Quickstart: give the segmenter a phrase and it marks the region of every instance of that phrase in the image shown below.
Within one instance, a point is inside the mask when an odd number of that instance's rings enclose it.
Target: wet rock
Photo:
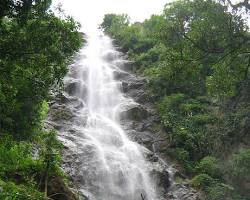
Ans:
[[[158,120],[157,116],[153,115],[149,117],[144,120],[143,121],[141,124],[140,122],[136,128],[137,130],[142,132],[147,131],[151,132],[150,136],[151,135],[152,136],[154,132],[159,131],[156,127],[158,126],[158,124],[154,122]]]
[[[82,112],[81,116],[80,116],[74,120],[74,124],[80,126],[85,126],[87,122],[87,110],[86,112],[82,111]]]
[[[51,199],[56,200],[78,200],[78,199],[77,195],[72,192],[66,185],[61,177],[54,177],[49,181],[48,186],[48,195]]]
[[[117,59],[121,54],[120,52],[111,50],[110,51],[106,51],[102,57],[102,58],[108,62],[111,62]]]
[[[159,157],[155,154],[152,152],[149,154],[147,154],[147,160],[150,162],[158,162],[159,161]]]
[[[128,85],[130,85],[126,82],[122,82],[122,88],[123,92],[126,92],[124,93],[128,92]]]
[[[167,193],[168,189],[171,185],[170,176],[168,171],[167,170],[159,171],[154,169],[151,173],[151,175],[156,182],[156,184],[159,188],[160,191],[158,192],[163,193]]]
[[[179,179],[177,178],[183,179],[187,179],[187,177],[178,170],[175,170],[174,174],[173,175],[174,179]]]
[[[126,58],[124,58],[125,60],[123,62],[121,66],[120,64],[120,68],[121,68],[126,71],[134,72],[136,68],[133,61],[130,61],[126,60]]]
[[[50,130],[54,129],[58,130],[62,128],[62,125],[58,123],[56,123],[52,121],[47,120],[43,123],[45,123],[45,128],[46,130]]]
[[[119,80],[120,79],[124,79],[130,75],[128,73],[121,70],[117,71],[117,70],[113,72],[114,78]]]
[[[149,162],[154,166],[151,170],[151,174],[156,183],[158,190],[159,199],[178,200],[199,200],[199,193],[184,183],[177,184],[172,180],[171,176],[173,179],[180,178],[186,181],[186,177],[182,174],[178,173],[178,171],[172,171],[164,160],[168,160],[168,157],[166,155],[166,149],[168,148],[168,144],[166,138],[166,133],[160,125],[160,119],[154,112],[151,108],[152,106],[150,102],[152,102],[152,98],[147,90],[147,81],[143,78],[139,78],[133,75],[128,76],[122,76],[117,78],[121,78],[122,84],[122,89],[125,94],[130,97],[138,103],[137,105],[126,109],[122,114],[122,124],[125,128],[130,138],[140,144],[141,144],[149,150],[148,152],[144,154]],[[131,64],[131,68],[129,70],[133,68]],[[159,159],[159,154],[161,156]]]
[[[74,117],[74,115],[70,109],[64,105],[53,105],[51,108],[50,114],[49,117],[50,121],[56,122],[61,121],[68,121]]]
[[[69,103],[70,101],[69,97],[65,95],[67,94],[61,92],[57,94],[56,93],[55,100],[56,98],[56,102],[63,104],[65,103]]]
[[[152,151],[153,150],[152,147],[153,140],[152,137],[144,132],[137,132],[136,136],[136,140],[137,140],[139,144],[141,144],[147,148],[148,149]]]
[[[70,96],[66,93],[62,92],[64,93],[60,93],[56,94],[55,99],[57,101],[52,104],[51,103],[51,107],[53,104],[58,105],[68,105],[70,107],[77,109],[83,108],[85,105],[83,101],[79,98],[75,96]]]
[[[175,184],[171,189],[171,190],[168,195],[170,195],[175,198],[168,198],[171,200],[200,200],[205,198],[201,198],[201,194],[197,191],[189,187],[182,184]]]
[[[146,147],[147,149],[152,150],[152,140],[153,142],[152,135],[149,133],[145,132],[141,132],[134,130],[127,130],[126,132],[127,134],[131,140],[136,142]]]
[[[138,91],[134,96],[134,100],[139,103],[144,103],[148,102],[149,98],[148,94],[143,90],[138,90]]]
[[[133,105],[126,110],[121,113],[121,119],[127,119],[136,121],[140,121],[148,117],[150,114],[143,106],[135,104],[136,105]]]
[[[123,90],[126,91],[133,89],[138,89],[144,86],[145,86],[146,82],[145,83],[144,79],[140,80],[132,80],[130,83],[130,80],[126,81],[124,81],[122,82]]]
[[[80,80],[76,79],[70,79],[66,81],[65,82],[65,86],[64,88],[65,92],[66,92],[70,95],[74,95],[78,93],[86,93],[87,89],[85,85]]]
[[[85,106],[84,102],[80,99],[76,97],[74,97],[70,99],[70,102],[68,102],[69,107],[74,108],[78,110],[85,107]]]
[[[150,97],[146,91],[145,86],[146,88],[146,84],[145,82],[140,80],[140,81],[135,82],[131,83],[125,82],[127,81],[122,82],[122,88],[123,92],[127,94],[127,96],[129,96],[133,98],[135,102],[144,104],[150,101]]]

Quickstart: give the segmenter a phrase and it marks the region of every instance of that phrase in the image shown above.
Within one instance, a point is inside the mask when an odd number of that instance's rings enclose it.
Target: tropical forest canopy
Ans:
[[[116,44],[122,47],[123,51],[128,53],[130,59],[134,61],[133,71],[146,77],[149,81],[151,100],[154,104],[161,119],[163,129],[168,139],[165,144],[169,147],[165,153],[175,159],[182,166],[183,170],[193,178],[191,182],[194,186],[203,190],[206,195],[206,199],[212,200],[227,199],[242,200],[250,199],[250,137],[249,133],[250,127],[250,79],[249,75],[250,59],[250,35],[247,19],[250,13],[248,0],[234,5],[231,1],[195,0],[181,0],[166,4],[162,15],[155,15],[141,23],[130,23],[128,15],[106,14],[100,27],[115,40]],[[163,131],[156,128],[156,132]]]

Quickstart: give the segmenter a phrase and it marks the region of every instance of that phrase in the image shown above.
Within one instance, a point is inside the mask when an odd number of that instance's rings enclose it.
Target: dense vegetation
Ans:
[[[41,199],[48,199],[51,191],[48,184],[52,178],[59,177],[63,180],[63,175],[59,167],[60,161],[60,151],[61,145],[56,138],[55,132],[51,131],[45,131],[43,121],[45,118],[48,110],[49,92],[52,87],[60,86],[63,78],[67,71],[67,66],[72,56],[80,47],[83,39],[78,31],[80,25],[69,17],[59,18],[50,10],[51,0],[2,0],[0,4],[0,199],[3,200],[11,199],[24,200],[32,199],[36,200]]]
[[[166,5],[161,15],[155,15],[141,23],[130,23],[127,15],[106,14],[101,25],[105,32],[112,36],[134,62],[134,71],[148,77],[151,95],[157,111],[161,118],[164,131],[167,136],[168,153],[180,163],[187,174],[192,177],[190,183],[194,186],[203,190],[207,200],[233,200],[245,200],[250,199],[250,145],[249,141],[250,119],[250,96],[249,92],[250,84],[249,70],[250,64],[250,33],[245,17],[250,13],[248,1],[234,5],[230,1],[222,2],[211,0],[182,0]]]

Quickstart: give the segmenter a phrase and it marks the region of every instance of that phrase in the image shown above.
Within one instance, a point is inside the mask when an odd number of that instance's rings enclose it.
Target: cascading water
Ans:
[[[98,34],[87,37],[87,44],[80,53],[80,60],[78,60],[77,77],[78,81],[82,83],[76,95],[87,105],[78,111],[79,118],[87,112],[87,121],[85,125],[79,123],[74,127],[82,132],[79,137],[77,146],[82,153],[80,158],[82,161],[79,167],[79,173],[84,179],[81,184],[81,188],[84,194],[91,200],[155,200],[155,188],[149,176],[148,164],[145,160],[142,153],[142,147],[129,139],[119,123],[119,117],[122,111],[123,105],[133,103],[131,99],[125,97],[120,90],[122,83],[114,79],[114,72],[119,69],[114,63],[120,59],[119,52],[116,51],[112,44],[112,40],[106,36]]]

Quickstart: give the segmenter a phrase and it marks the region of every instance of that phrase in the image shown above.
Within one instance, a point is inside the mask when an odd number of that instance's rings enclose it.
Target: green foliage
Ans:
[[[24,137],[34,133],[35,129],[39,128],[41,121],[40,110],[44,103],[48,98],[48,91],[54,85],[60,83],[67,71],[67,65],[75,51],[79,49],[81,45],[81,37],[78,31],[79,25],[72,18],[60,19],[54,15],[51,11],[44,9],[49,7],[51,1],[27,1],[33,5],[26,5],[26,0],[23,4],[22,1],[8,1],[14,8],[12,9],[22,10],[26,6],[25,14],[21,11],[15,15],[15,11],[10,10],[6,10],[6,15],[0,18],[0,95],[0,114],[0,132],[16,134],[16,137]]]
[[[230,186],[222,183],[215,183],[206,189],[206,200],[226,200],[224,199],[231,200],[244,200],[241,197],[237,197],[234,193],[234,189]]]
[[[180,117],[178,112],[170,112],[173,111],[178,110],[180,109],[180,105],[185,102],[185,95],[180,93],[178,94],[174,94],[170,96],[166,96],[157,106],[159,114],[162,116],[163,122],[165,126],[171,126],[175,124],[176,121],[177,123],[180,119],[178,120],[179,116]]]
[[[224,199],[231,200],[244,200],[244,198],[237,194],[232,186],[225,184],[221,182],[217,179],[215,179],[210,176],[206,174],[203,173],[196,176],[191,180],[191,184],[192,186],[203,190],[204,192],[205,190],[205,200],[226,200]]]
[[[213,124],[215,118],[213,115],[209,114],[209,110],[206,108],[206,104],[199,100],[192,99],[187,96],[183,94],[179,93],[180,94],[174,94],[167,96],[158,104],[157,108],[163,122],[165,126],[170,134],[170,140],[173,147],[177,148],[181,148],[189,153],[189,161],[195,161],[201,158],[209,153],[211,144],[209,143],[212,141],[207,141],[206,125]]]
[[[43,122],[47,115],[48,111],[49,90],[53,87],[62,85],[62,80],[67,71],[67,66],[71,61],[74,54],[82,45],[82,36],[78,31],[81,26],[70,17],[58,18],[49,8],[51,4],[51,0],[3,0],[0,4],[0,116],[0,200],[43,200],[48,199],[44,193],[45,178],[48,182],[53,177],[62,177],[63,174],[59,166],[61,159],[60,153],[61,145],[56,138],[55,131],[45,132]]]
[[[176,52],[175,59],[183,60],[186,66],[193,65],[197,68],[200,64],[200,80],[204,91],[205,89],[206,77],[209,77],[208,89],[210,90],[210,95],[217,95],[227,97],[232,95],[238,83],[246,78],[243,76],[244,72],[248,69],[247,64],[249,56],[244,54],[245,49],[250,47],[244,44],[245,37],[249,40],[247,32],[248,28],[245,24],[243,19],[236,15],[227,11],[227,7],[220,4],[215,1],[207,0],[197,0],[195,1],[179,1],[175,2],[170,6],[165,8],[164,12],[167,22],[162,28],[159,34],[159,38],[162,39],[167,46],[171,47],[172,51],[170,52]],[[243,59],[243,63],[239,61]],[[217,80],[225,80],[220,82]]]
[[[246,181],[250,181],[250,176],[247,175],[250,175],[250,167],[249,169],[250,163],[250,149],[243,149],[238,153],[234,154],[232,160],[232,171],[233,171],[232,175],[235,177],[239,177],[245,179]]]
[[[44,132],[40,137],[40,158],[42,161],[44,166],[44,170],[47,170],[49,174],[50,175],[56,173],[59,175],[63,175],[61,169],[60,170],[61,158],[61,150],[63,146],[61,142],[57,140],[56,133],[55,131],[52,131],[48,132]]]
[[[194,163],[190,162],[190,153],[186,150],[183,148],[175,147],[177,148],[172,149],[168,149],[167,154],[176,159],[183,167],[186,171],[190,173],[193,172],[194,167]]]
[[[0,139],[0,188],[3,190],[0,193],[0,198],[5,200],[12,199],[24,200],[29,199],[45,199],[41,192],[37,191],[38,186],[36,182],[43,168],[43,165],[40,159],[34,159],[32,156],[32,144],[27,142],[15,142],[11,136],[7,136]]]
[[[248,140],[249,136],[250,118],[250,106],[248,102],[245,104],[244,102],[243,104],[238,106],[237,108],[228,110],[224,115],[218,124],[216,129],[214,131],[218,132],[217,133],[217,137],[218,137],[223,141],[228,141],[225,145],[225,149],[229,149],[232,148],[232,145],[237,145],[242,142],[244,142],[249,145],[249,144]],[[219,151],[220,147],[216,150]]]
[[[55,130],[50,132],[44,132],[39,135],[32,143],[27,141],[18,142],[13,140],[12,136],[8,136],[0,138],[0,192],[0,198],[5,200],[12,199],[22,200],[33,199],[46,199],[44,194],[39,191],[44,183],[45,175],[46,173],[48,177],[48,181],[55,176],[64,178],[64,175],[60,168],[61,160],[61,156],[60,152],[63,145],[56,139],[56,134]]]
[[[106,14],[104,17],[104,19],[100,26],[105,32],[109,32],[110,34],[114,34],[115,31],[120,30],[128,26],[129,24],[129,19],[128,15],[124,14],[119,15],[113,14]]]
[[[40,121],[42,121],[46,119],[49,109],[49,106],[47,102],[45,101],[43,101],[41,105],[39,113],[41,114],[39,114],[40,118]]]
[[[43,193],[39,192],[35,189],[31,187],[23,185],[16,185],[15,183],[11,182],[4,182],[0,180],[0,199],[3,200],[47,200]]]
[[[216,183],[216,179],[215,181],[213,178],[206,174],[200,174],[196,176],[191,180],[192,187],[193,186],[199,188],[203,188],[203,189],[205,188],[206,189]]]
[[[237,153],[233,154],[229,164],[229,168],[227,176],[229,180],[235,188],[237,188],[240,192],[242,194],[249,198],[250,196],[250,189],[249,185],[250,179],[250,167],[249,169],[250,163],[250,149],[248,148],[246,149],[242,149]]]
[[[197,173],[202,173],[210,175],[212,177],[222,178],[221,177],[219,165],[219,160],[216,158],[211,156],[207,156],[203,158],[202,158],[196,166],[195,169]]]
[[[0,138],[0,176],[6,177],[15,175],[16,174],[22,176],[27,179],[29,175],[30,175],[36,170],[42,167],[41,165],[40,167],[40,162],[37,160],[33,160],[32,158],[31,151],[32,149],[31,144],[24,142],[20,142],[18,143],[14,141],[13,140],[9,135],[8,137]]]
[[[153,15],[150,19],[143,22],[131,24],[127,23],[127,15],[106,14],[101,25],[105,31],[115,38],[125,51],[129,51],[129,55],[135,60],[138,68],[143,68],[150,77],[153,87],[155,93],[162,91],[159,95],[164,95],[168,93],[175,93],[180,92],[192,95],[203,95],[207,93],[219,100],[223,100],[234,95],[239,85],[244,80],[248,77],[249,69],[248,65],[249,53],[248,54],[249,47],[246,42],[250,40],[246,24],[242,17],[238,14],[229,12],[226,6],[211,0],[197,0],[193,1],[185,0],[181,0],[167,5],[162,15]]]

